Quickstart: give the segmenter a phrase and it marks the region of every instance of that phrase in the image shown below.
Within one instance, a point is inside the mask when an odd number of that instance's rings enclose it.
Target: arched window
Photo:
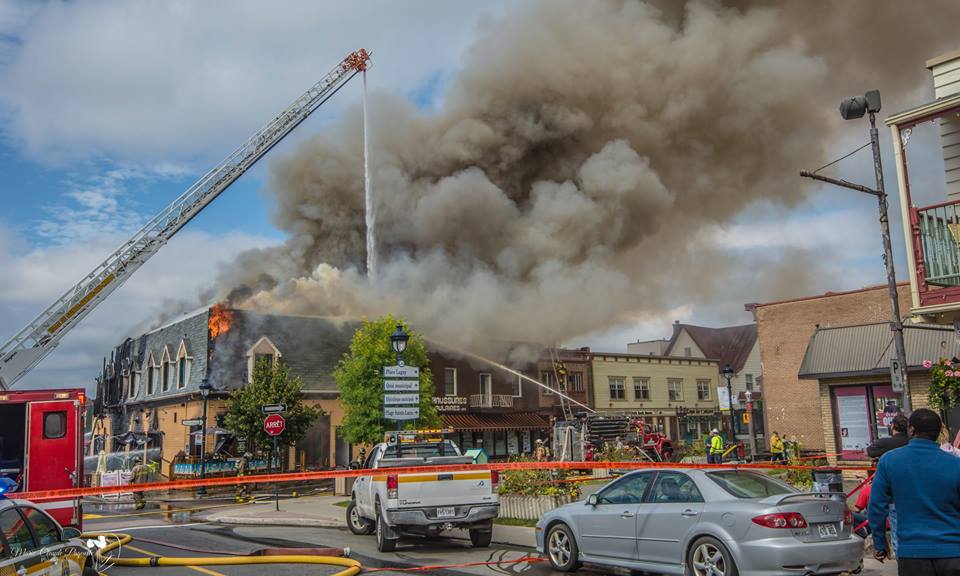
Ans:
[[[158,369],[151,351],[148,355],[147,368],[147,395],[153,395],[156,389],[157,373]]]
[[[185,340],[181,340],[178,350],[177,357],[177,389],[182,389],[186,387],[190,379],[190,372],[192,365],[192,358],[189,353],[189,349]]]
[[[173,362],[168,347],[165,347],[161,359],[161,388],[163,392],[169,391],[172,382],[173,372]]]

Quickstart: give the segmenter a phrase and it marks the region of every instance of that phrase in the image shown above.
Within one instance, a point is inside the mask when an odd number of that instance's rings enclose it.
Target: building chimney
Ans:
[[[944,117],[939,119],[947,192],[948,197],[954,198],[960,195],[960,120],[955,116],[950,118]],[[934,85],[935,97],[939,99],[953,96],[960,93],[960,50],[956,50],[930,60],[926,64],[927,68],[931,70]]]

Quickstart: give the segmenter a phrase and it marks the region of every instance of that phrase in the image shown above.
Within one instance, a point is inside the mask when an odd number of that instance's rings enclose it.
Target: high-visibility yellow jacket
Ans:
[[[710,445],[710,450],[711,454],[722,454],[724,450],[723,440],[720,435],[716,435],[712,437]]]
[[[770,441],[771,452],[775,454],[783,453],[785,450],[784,444],[781,438],[777,436],[773,436]]]

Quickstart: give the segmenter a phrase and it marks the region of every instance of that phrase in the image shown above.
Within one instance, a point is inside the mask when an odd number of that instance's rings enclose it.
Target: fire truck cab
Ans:
[[[83,475],[84,410],[86,394],[83,389],[56,389],[52,390],[8,391],[0,392],[0,475],[17,482],[16,492],[28,492],[67,489],[79,486]],[[79,497],[60,500],[49,500],[35,504],[52,516],[63,526],[81,527],[82,511]]]

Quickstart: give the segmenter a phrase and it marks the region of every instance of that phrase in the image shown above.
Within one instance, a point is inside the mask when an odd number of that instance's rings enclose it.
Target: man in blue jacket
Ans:
[[[941,450],[937,442],[942,426],[941,418],[933,410],[917,409],[909,418],[910,441],[905,447],[890,451],[880,458],[872,489],[868,515],[875,546],[875,557],[882,562],[888,556],[885,521],[890,504],[895,501],[898,515],[898,572],[900,576],[960,576],[960,459]]]

